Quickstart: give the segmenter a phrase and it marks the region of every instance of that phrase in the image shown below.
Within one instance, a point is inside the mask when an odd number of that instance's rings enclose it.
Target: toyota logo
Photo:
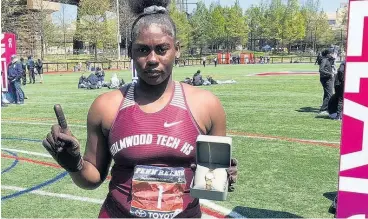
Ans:
[[[147,213],[143,210],[138,209],[135,211],[135,215],[138,217],[142,218],[146,217]]]

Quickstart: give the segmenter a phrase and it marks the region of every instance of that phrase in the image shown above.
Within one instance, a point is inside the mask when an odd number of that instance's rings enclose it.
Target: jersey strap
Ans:
[[[175,89],[174,96],[170,104],[170,105],[178,107],[182,109],[187,110],[183,93],[183,91],[182,87],[179,82],[175,82]]]

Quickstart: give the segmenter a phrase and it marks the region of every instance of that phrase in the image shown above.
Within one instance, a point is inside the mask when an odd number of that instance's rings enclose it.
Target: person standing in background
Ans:
[[[22,65],[23,71],[22,80],[22,84],[25,85],[26,85],[26,79],[27,67],[27,63],[25,62],[23,56],[20,60]]]
[[[320,81],[322,85],[324,93],[323,96],[323,103],[320,109],[319,114],[320,115],[329,115],[328,112],[328,104],[330,99],[333,94],[334,75],[332,67],[332,63],[333,57],[331,56],[331,52],[330,50],[326,50],[322,52],[322,57],[320,66],[319,70],[320,74]]]
[[[29,81],[30,85],[32,82],[34,85],[35,81],[35,74],[34,70],[35,66],[35,63],[32,57],[33,56],[29,56],[28,58],[27,67],[29,75]]]
[[[40,79],[40,83],[43,83],[43,64],[41,60],[42,59],[38,59],[35,66],[36,68]]]
[[[343,106],[344,85],[345,83],[345,69],[346,61],[344,60],[340,65],[337,71],[337,74],[335,80],[335,94],[337,98],[338,103],[337,106],[337,115],[335,119],[338,120],[342,120]]]
[[[14,91],[15,96],[15,100],[16,104],[24,104],[24,94],[21,88],[21,79],[23,76],[23,70],[22,65],[18,60],[17,56],[16,55],[12,55],[11,58],[12,62],[11,63],[8,67],[8,79],[11,84],[12,84],[12,88]]]

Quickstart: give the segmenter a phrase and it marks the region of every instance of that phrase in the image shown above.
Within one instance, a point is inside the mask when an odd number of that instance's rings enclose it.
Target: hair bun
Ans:
[[[153,6],[157,6],[167,8],[167,7],[170,3],[170,0],[128,0],[131,11],[136,14],[140,14],[144,12],[144,9]]]

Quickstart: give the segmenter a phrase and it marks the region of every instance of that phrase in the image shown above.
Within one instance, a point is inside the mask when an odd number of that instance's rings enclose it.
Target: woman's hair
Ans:
[[[328,49],[325,50],[321,52],[323,53],[320,55],[325,56],[326,56],[332,53],[332,51]]]
[[[131,40],[133,43],[140,32],[144,27],[148,27],[153,24],[157,24],[161,26],[162,30],[166,32],[169,35],[176,39],[176,26],[172,19],[170,18],[169,13],[167,8],[170,3],[170,0],[129,0],[129,5],[133,13],[138,16],[134,22],[132,26],[131,33]]]

